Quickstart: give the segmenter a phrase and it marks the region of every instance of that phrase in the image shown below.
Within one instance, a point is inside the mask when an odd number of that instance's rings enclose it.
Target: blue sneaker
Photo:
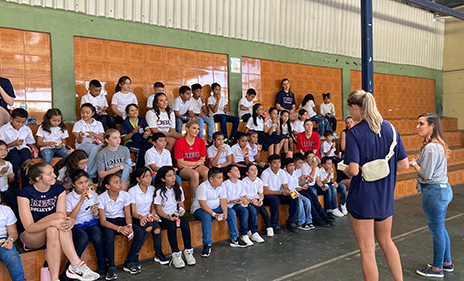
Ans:
[[[444,276],[444,271],[442,270],[438,271],[434,271],[433,272],[432,267],[426,267],[428,268],[416,270],[416,273],[419,275],[426,277],[430,277],[443,278]]]
[[[448,266],[443,266],[443,271],[446,272],[454,272],[454,265],[452,264]],[[428,267],[432,267],[432,264],[428,264]]]

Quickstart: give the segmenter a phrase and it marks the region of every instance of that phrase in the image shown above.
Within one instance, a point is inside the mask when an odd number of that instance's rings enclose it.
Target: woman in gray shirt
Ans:
[[[424,138],[423,145],[419,156],[417,160],[411,158],[410,165],[417,171],[417,187],[422,196],[423,209],[428,225],[433,237],[433,264],[429,264],[425,269],[415,270],[418,275],[429,277],[444,277],[444,271],[449,272],[454,272],[454,267],[451,261],[450,244],[449,236],[445,227],[445,219],[447,207],[452,199],[453,195],[451,187],[448,182],[447,173],[447,158],[449,158],[450,150],[444,138],[440,118],[435,113],[426,113],[419,116],[418,121],[418,135]]]

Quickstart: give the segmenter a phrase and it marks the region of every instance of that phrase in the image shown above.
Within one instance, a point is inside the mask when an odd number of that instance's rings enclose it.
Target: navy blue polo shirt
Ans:
[[[6,93],[10,96],[14,98],[16,98],[12,85],[9,79],[0,77],[0,85]],[[0,106],[4,108],[8,111],[6,102],[0,97]]]

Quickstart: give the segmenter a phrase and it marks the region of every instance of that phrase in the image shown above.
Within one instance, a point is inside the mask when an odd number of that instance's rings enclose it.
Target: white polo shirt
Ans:
[[[296,191],[296,188],[299,187],[299,181],[298,176],[294,171],[292,175],[290,175],[286,170],[285,173],[286,174],[288,183],[287,182],[288,187],[291,192]]]
[[[146,119],[148,124],[150,128],[156,128],[160,131],[163,132],[169,132],[171,128],[175,130],[175,116],[174,111],[171,111],[170,115],[168,116],[167,112],[160,112],[159,117],[156,114],[153,109],[146,112]]]
[[[271,132],[275,132],[277,128],[278,125],[279,127],[279,124],[274,124],[271,119],[268,119],[266,122],[267,127],[273,131]]]
[[[123,114],[123,119],[127,118],[126,117],[126,113],[125,110],[126,106],[133,103],[138,105],[138,103],[136,95],[131,92],[124,94],[120,92],[118,92],[113,95],[111,103],[117,105],[117,110]]]
[[[289,128],[288,124],[284,124],[282,125],[281,134],[284,135],[288,135],[292,133],[290,131],[289,133]]]
[[[0,238],[6,239],[8,236],[7,230],[7,226],[13,225],[17,222],[17,218],[15,217],[14,213],[10,207],[5,205],[0,205]]]
[[[257,117],[256,120],[257,125],[254,124],[253,117],[250,117],[247,122],[247,123],[246,127],[250,129],[250,130],[257,131],[263,131],[264,129],[264,122],[263,118]]]
[[[42,125],[40,125],[37,131],[36,135],[43,138],[43,142],[49,142],[51,141],[56,143],[61,142],[63,138],[64,139],[68,138],[69,136],[67,129],[63,130],[59,127],[50,127],[50,133],[43,130]],[[46,148],[50,148],[49,146],[45,146],[40,148],[40,150],[42,150]]]
[[[92,190],[90,190],[90,191],[93,196],[92,198],[88,199],[86,198],[79,211],[76,217],[75,221],[75,225],[80,224],[84,224],[84,222],[92,220],[94,218],[93,214],[90,210],[86,211],[84,210],[88,207],[93,205],[97,203],[99,197],[97,193]],[[72,212],[79,202],[82,195],[78,194],[73,190],[73,191],[67,194],[66,197],[66,212]]]
[[[335,155],[335,148],[328,154],[330,155],[326,155],[323,153],[327,153],[330,149],[333,146],[326,141],[324,141],[321,146],[321,156],[323,157],[325,156],[330,157],[334,157]]]
[[[0,192],[4,192],[9,188],[8,181],[8,175],[12,173],[13,173],[12,166],[11,162],[5,161],[4,165],[0,165],[0,170],[7,166],[8,166],[8,171],[2,176],[0,176]]]
[[[301,174],[306,176],[311,174],[312,170],[312,169],[309,165],[309,164],[305,162],[302,166],[300,170],[301,170]],[[319,176],[320,176],[319,171],[320,169],[317,167],[316,166],[313,178],[313,181],[308,183],[310,186],[314,186],[316,183],[316,177]]]
[[[327,171],[322,167],[319,170],[319,174],[321,181],[323,181],[329,176],[329,172]],[[333,173],[330,173],[329,182],[334,178]]]
[[[153,103],[155,95],[156,94],[154,94],[150,95],[147,99],[147,108],[153,108]]]
[[[193,199],[191,210],[192,209],[194,213],[196,210],[201,208],[198,200],[206,200],[207,205],[212,209],[215,209],[220,206],[220,199],[227,199],[227,193],[224,187],[218,186],[215,190],[210,184],[209,180],[207,180],[201,184],[197,187],[196,194],[196,198]]]
[[[201,97],[200,97],[197,99],[193,98],[193,95],[191,99],[190,100],[190,101],[192,105],[192,109],[194,114],[199,114],[201,113],[201,109],[204,105],[204,104],[201,99]]]
[[[244,162],[245,160],[245,155],[246,155],[242,148],[240,147],[238,143],[237,143],[231,147],[231,150],[234,156],[234,162],[238,163],[239,162]],[[248,148],[248,143],[247,146],[245,146],[248,150],[249,152],[250,150],[250,148]]]
[[[228,201],[231,200],[238,199],[241,197],[246,195],[247,193],[241,180],[237,180],[237,183],[234,183],[229,179],[224,182],[222,186],[226,189],[227,197]],[[236,204],[228,202],[228,207],[231,208]]]
[[[257,144],[254,144],[254,145],[253,149],[249,142],[247,144],[249,157],[249,161],[253,162],[255,161],[255,157],[258,153],[258,148]]]
[[[139,215],[144,216],[145,216],[149,213],[151,213],[151,206],[152,206],[155,189],[152,185],[148,186],[146,193],[142,192],[142,191],[139,186],[139,184],[136,184],[136,185],[131,188],[130,188],[128,192],[131,198],[133,204],[137,205],[136,206],[136,211]]]
[[[292,126],[292,130],[297,132],[300,133],[305,131],[304,126],[304,122],[299,119],[295,120]]]
[[[118,195],[117,199],[115,201],[110,198],[108,194],[108,189],[98,197],[99,203],[98,208],[105,211],[106,218],[125,218],[124,207],[129,206],[132,202],[131,197],[128,192],[121,190]]]
[[[271,166],[262,172],[261,179],[263,183],[263,186],[268,186],[268,190],[273,191],[280,191],[282,187],[283,184],[287,184],[288,182],[287,178],[286,173],[285,171],[281,169],[276,173],[275,173],[271,170]]]
[[[85,103],[89,103],[93,105],[93,106],[97,108],[97,106],[102,107],[108,107],[108,103],[106,97],[107,92],[103,90],[102,89],[99,95],[95,97],[89,92],[81,98],[81,102],[80,106],[81,106]],[[97,112],[98,114],[98,109]]]
[[[102,124],[102,123],[92,118],[92,120],[91,118],[92,123],[87,123],[82,119],[78,121],[74,124],[72,132],[75,133],[84,132],[85,134],[81,143],[92,143],[96,140],[95,139],[92,135],[92,137],[87,137],[89,131],[93,132],[97,134],[106,132],[105,131]],[[77,150],[78,149],[80,145],[76,140],[75,146]]]
[[[262,180],[258,177],[256,177],[254,181],[251,181],[247,175],[242,181],[244,188],[245,186],[246,194],[247,198],[250,199],[259,198],[259,193],[263,193],[263,184]]]
[[[193,111],[193,106],[191,102],[191,99],[189,100],[184,103],[182,100],[181,96],[176,97],[171,104],[171,108],[173,111],[177,111],[180,113],[178,114],[184,115],[189,111]]]
[[[226,114],[224,110],[224,106],[227,105],[227,102],[225,98],[221,96],[219,102],[218,108],[215,114],[212,110],[209,110],[210,116],[213,116],[217,114]],[[208,105],[213,105],[214,107],[217,101],[213,94],[208,99],[207,101]]]
[[[163,212],[168,215],[178,210],[178,203],[184,202],[185,200],[184,193],[182,187],[179,186],[179,187],[181,191],[181,200],[176,202],[175,195],[173,188],[169,189],[167,189],[165,194],[162,194],[160,189],[157,190],[156,193],[154,200],[154,204],[157,205],[161,205]]]
[[[226,157],[232,154],[232,151],[229,145],[225,144],[223,145],[226,147],[226,151],[222,151],[221,152],[218,160],[217,165],[225,163],[227,160],[227,158]],[[218,148],[216,148],[214,144],[207,148],[207,154],[208,158],[215,158],[218,152]],[[222,150],[222,146],[221,149]]]
[[[172,166],[172,163],[171,154],[167,149],[163,149],[162,153],[161,154],[157,151],[155,147],[153,147],[146,151],[145,157],[144,155],[145,162],[145,166],[151,170],[150,165],[154,164],[158,167],[160,168],[164,166]]]
[[[239,102],[238,111],[240,117],[240,119],[243,115],[248,114],[251,112],[250,108],[252,108],[253,106],[253,100],[249,101],[246,97],[242,97]],[[240,109],[240,105],[242,105],[248,108],[249,108],[248,110],[242,110]]]
[[[26,148],[31,149],[26,145],[36,143],[31,130],[28,126],[24,125],[17,130],[11,125],[11,122],[9,122],[4,125],[0,127],[0,139],[4,141],[8,144],[14,141],[19,138],[19,139],[23,139],[22,148],[17,147],[19,146],[9,147],[8,150],[9,151],[14,148],[19,149]]]

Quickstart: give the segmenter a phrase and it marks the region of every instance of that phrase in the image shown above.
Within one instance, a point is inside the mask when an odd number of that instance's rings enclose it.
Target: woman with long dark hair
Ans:
[[[349,166],[343,171],[347,176],[352,177],[350,189],[347,200],[347,208],[351,215],[351,222],[360,250],[362,267],[365,280],[379,280],[375,254],[375,239],[377,240],[384,254],[395,281],[403,281],[403,275],[399,253],[391,238],[392,219],[394,212],[394,192],[397,171],[407,169],[409,165],[405,149],[398,132],[390,123],[383,119],[377,108],[373,95],[362,90],[355,90],[348,97],[347,104],[352,117],[359,123],[346,132],[346,149],[344,161]],[[368,181],[363,178],[364,164],[374,160],[383,159],[389,154],[390,147],[395,140],[394,153],[388,161],[389,174],[376,180]]]
[[[450,243],[449,236],[445,227],[445,218],[448,205],[454,196],[451,187],[448,182],[447,171],[447,161],[451,152],[444,137],[440,120],[437,114],[431,113],[426,113],[418,116],[418,135],[424,138],[422,147],[418,159],[411,158],[409,162],[417,173],[417,185],[418,191],[422,193],[422,201],[424,213],[430,230],[433,237],[433,263],[424,268],[416,271],[417,274],[428,277],[444,277],[444,272],[454,272],[454,267],[451,260]]]

